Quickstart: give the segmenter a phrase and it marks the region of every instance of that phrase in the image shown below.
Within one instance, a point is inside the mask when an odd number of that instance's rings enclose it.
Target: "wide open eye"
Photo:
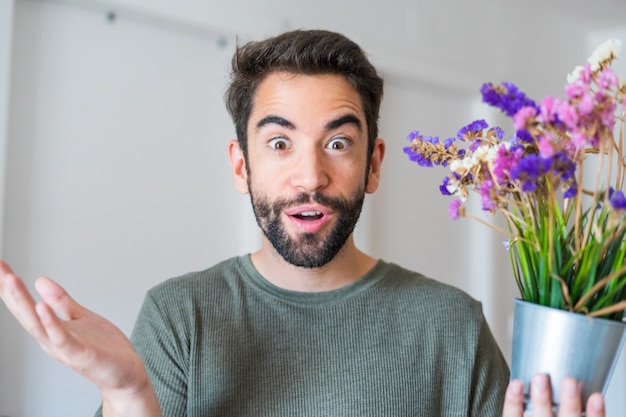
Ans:
[[[280,151],[285,150],[286,150],[292,147],[292,145],[290,141],[282,137],[276,137],[278,138],[274,138],[269,141],[269,145],[271,149]]]
[[[349,145],[350,144],[350,140],[346,138],[342,137],[338,137],[331,139],[327,145],[327,148],[337,150],[342,150],[346,149]]]

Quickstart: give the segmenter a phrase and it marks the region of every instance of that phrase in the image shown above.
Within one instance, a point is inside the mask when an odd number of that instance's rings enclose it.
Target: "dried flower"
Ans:
[[[450,218],[471,217],[498,229],[497,227],[466,212],[465,203],[473,191],[480,196],[482,209],[489,214],[501,213],[508,224],[506,246],[509,251],[516,280],[523,299],[548,306],[622,321],[626,307],[626,197],[623,191],[626,175],[624,119],[626,111],[626,85],[612,70],[610,63],[620,55],[621,41],[609,40],[596,49],[587,62],[569,74],[564,99],[548,96],[537,104],[511,83],[486,83],[480,88],[484,102],[499,109],[513,120],[514,135],[506,140],[502,128],[490,127],[485,120],[477,120],[459,129],[456,136],[441,143],[438,138],[414,132],[409,135],[410,145],[403,149],[410,159],[424,167],[443,166],[450,171],[439,186],[442,194],[454,197],[448,208]],[[590,155],[596,164],[590,169]],[[615,124],[619,121],[621,127],[617,133]],[[463,148],[457,148],[457,143],[463,143]],[[591,182],[594,188],[584,187]],[[590,182],[589,174],[596,175]]]

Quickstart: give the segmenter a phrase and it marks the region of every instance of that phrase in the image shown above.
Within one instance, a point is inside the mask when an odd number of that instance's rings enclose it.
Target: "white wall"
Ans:
[[[30,284],[43,273],[61,281],[79,301],[106,316],[129,334],[146,289],[167,278],[210,265],[222,259],[244,252],[257,236],[242,241],[240,230],[249,213],[239,213],[244,204],[232,186],[226,154],[227,140],[235,136],[222,102],[231,43],[224,48],[216,37],[195,36],[120,18],[110,23],[104,15],[58,3],[18,1],[15,8],[13,68],[8,153],[4,238],[7,243],[3,256]],[[98,390],[45,356],[31,339],[13,323],[1,338],[7,350],[0,375],[3,388],[0,394],[0,415],[45,417],[90,415],[99,406]]]
[[[586,41],[591,35],[581,21],[555,13],[543,19],[517,3],[492,0],[420,2],[392,0],[364,8],[359,0],[286,1],[117,0],[16,1],[12,19],[12,2],[0,1],[0,77],[13,41],[7,156],[3,168],[7,169],[4,214],[0,227],[4,244],[2,254],[29,283],[42,273],[62,281],[78,300],[109,318],[129,333],[145,290],[164,279],[255,248],[258,238],[247,199],[233,192],[226,157],[226,141],[235,135],[221,101],[227,68],[235,35],[245,40],[296,27],[322,27],[341,31],[362,43],[386,78],[386,94],[382,109],[381,134],[388,141],[381,190],[368,199],[357,233],[359,244],[374,254],[460,287],[482,301],[491,326],[506,356],[510,355],[509,318],[515,293],[506,255],[500,256],[499,238],[480,226],[463,221],[454,223],[447,218],[447,201],[436,192],[442,173],[412,166],[402,152],[407,133],[414,129],[444,136],[489,110],[475,101],[482,81],[513,80],[535,97],[560,92],[566,74],[589,54]],[[6,314],[0,312],[0,415],[16,417],[88,416],[100,402],[95,389],[45,356]],[[616,374],[617,388],[612,388],[611,409],[623,415],[626,364],[621,363]],[[0,153],[2,149],[3,99],[8,100],[9,89],[0,90]],[[529,18],[540,25],[529,31]],[[107,12],[114,12],[116,19],[107,20]]]
[[[0,1],[0,161],[6,161],[7,136],[8,130],[8,117],[10,74],[11,51],[13,27],[13,0]],[[5,165],[0,166],[0,219],[3,218],[4,201],[5,169]],[[0,258],[2,255],[2,235],[3,225],[0,220]]]
[[[4,219],[4,190],[6,167],[5,163],[6,159],[7,136],[8,132],[8,116],[10,73],[10,65],[13,25],[13,1],[0,1],[0,219]],[[12,360],[16,351],[11,336],[17,334],[18,330],[13,320],[6,314],[0,314],[0,373],[15,373],[21,370],[12,368]],[[16,404],[4,402],[0,399],[0,415],[18,410]],[[0,393],[9,390],[10,383],[7,378],[0,378]],[[0,258],[3,254],[3,238],[2,240],[4,222],[0,220]],[[19,384],[19,375],[16,381]]]

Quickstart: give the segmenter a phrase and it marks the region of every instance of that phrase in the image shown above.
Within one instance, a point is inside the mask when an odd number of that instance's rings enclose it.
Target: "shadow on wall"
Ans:
[[[0,370],[3,377],[0,377],[0,413],[9,416],[20,416],[25,404],[33,399],[28,397],[28,389],[25,389],[25,370],[27,366],[27,353],[30,341],[30,337],[13,318],[3,304],[0,308],[0,334],[3,335],[0,344]],[[43,22],[42,15],[34,12],[31,17],[32,59],[28,64],[36,67],[40,66],[39,58],[41,54],[40,42],[42,37],[41,29]],[[33,100],[36,95],[40,80],[34,79],[28,90],[23,91],[24,96],[18,97],[9,104],[11,105],[19,105],[22,98],[28,102]],[[4,251],[3,256],[9,252],[9,243],[6,238],[8,228],[4,225],[2,238]],[[22,277],[31,289],[35,277],[26,275]],[[23,180],[29,184],[32,180],[32,172],[27,171]],[[14,29],[18,24],[19,14],[14,10],[15,20],[13,24]],[[31,136],[37,124],[33,123],[28,125]],[[12,61],[11,73],[15,75],[16,67]],[[30,265],[29,259],[24,259],[24,265]],[[24,216],[28,219],[30,213],[26,212]],[[28,193],[23,193],[24,198],[28,198]],[[32,270],[28,270],[23,273],[31,274]],[[5,219],[10,218],[5,211]],[[10,153],[11,143],[7,147]],[[10,258],[5,259],[11,263]],[[9,205],[5,203],[5,207]]]

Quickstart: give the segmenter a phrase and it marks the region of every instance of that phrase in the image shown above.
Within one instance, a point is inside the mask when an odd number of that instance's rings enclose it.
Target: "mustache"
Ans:
[[[330,208],[336,211],[340,211],[349,206],[349,202],[345,199],[340,197],[331,197],[317,192],[312,193],[299,193],[296,197],[289,199],[277,199],[274,203],[274,208],[275,212],[281,212],[284,208],[297,205],[309,203],[316,203]]]

